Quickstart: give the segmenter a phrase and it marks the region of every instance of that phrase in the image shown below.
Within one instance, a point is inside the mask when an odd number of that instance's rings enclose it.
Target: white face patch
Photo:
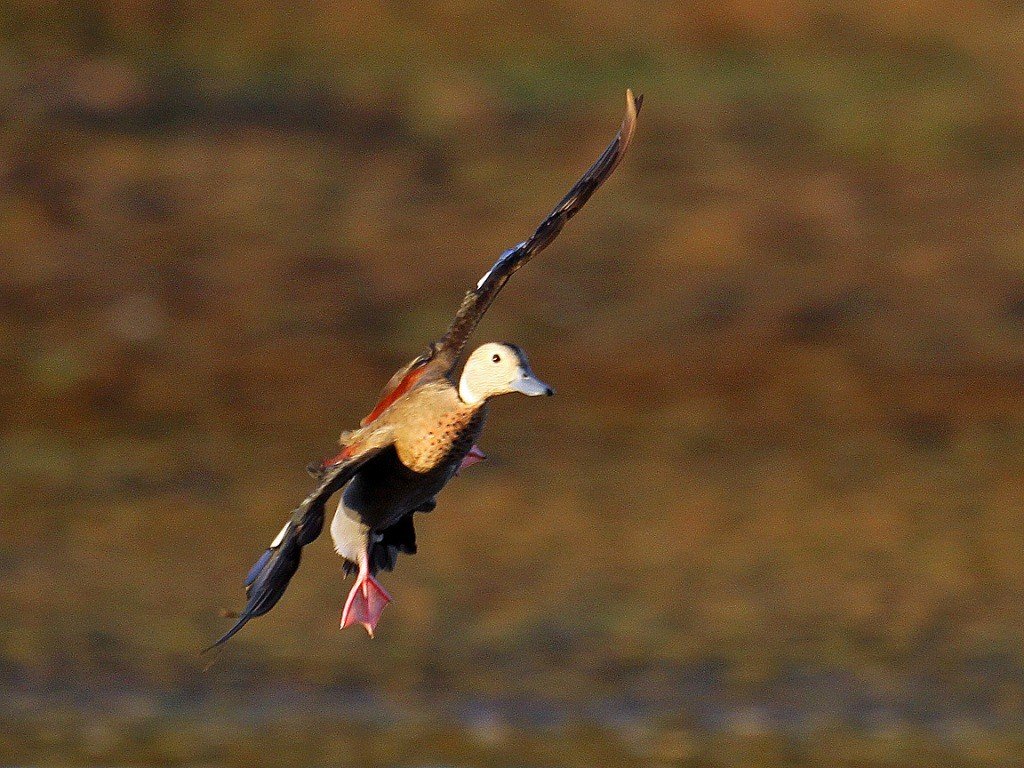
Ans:
[[[462,401],[468,405],[474,405],[479,402],[479,400],[468,384],[467,378],[465,374],[460,378],[459,387],[459,396]]]
[[[478,405],[490,397],[514,391],[521,391],[512,385],[528,373],[515,348],[496,342],[490,342],[478,347],[470,356],[459,380],[458,389],[460,400],[467,405]]]
[[[270,546],[270,548],[274,548],[278,547],[281,543],[283,539],[291,521],[285,524]]]

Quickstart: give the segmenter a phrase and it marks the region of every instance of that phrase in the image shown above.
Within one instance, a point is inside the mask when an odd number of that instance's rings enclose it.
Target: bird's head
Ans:
[[[479,347],[469,356],[459,382],[459,397],[467,404],[474,405],[501,394],[517,392],[530,396],[553,395],[553,390],[534,375],[525,354],[518,346],[508,343],[490,342]]]

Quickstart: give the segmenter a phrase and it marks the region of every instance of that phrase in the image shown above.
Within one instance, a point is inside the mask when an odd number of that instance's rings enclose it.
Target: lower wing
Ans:
[[[244,627],[249,620],[269,612],[283,595],[292,577],[300,565],[302,548],[316,539],[323,529],[326,503],[330,496],[342,488],[368,460],[379,454],[387,445],[376,444],[371,448],[361,450],[356,446],[350,446],[351,455],[328,469],[321,477],[317,486],[295,510],[270,546],[251,568],[245,580],[247,602],[234,625],[205,651],[209,651],[223,644]]]

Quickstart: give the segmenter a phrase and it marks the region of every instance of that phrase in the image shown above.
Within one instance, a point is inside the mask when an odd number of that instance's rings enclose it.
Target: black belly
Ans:
[[[344,505],[350,516],[354,513],[374,532],[379,532],[396,524],[401,518],[431,502],[452,476],[460,460],[448,463],[426,473],[418,473],[411,470],[400,461],[395,448],[390,448],[361,468],[344,492]]]

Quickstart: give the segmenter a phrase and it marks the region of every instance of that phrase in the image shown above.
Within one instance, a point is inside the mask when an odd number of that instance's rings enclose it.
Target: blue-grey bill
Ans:
[[[532,374],[525,374],[515,382],[513,386],[516,391],[528,396],[539,396],[541,395],[550,396],[554,394],[554,390],[549,386]]]

